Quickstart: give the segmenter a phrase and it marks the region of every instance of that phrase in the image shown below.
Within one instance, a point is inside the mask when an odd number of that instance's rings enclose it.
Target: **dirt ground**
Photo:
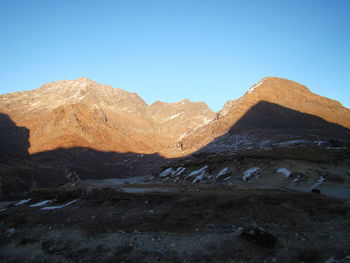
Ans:
[[[225,186],[182,184],[163,184],[161,190],[158,184],[138,185],[127,184],[122,187],[99,187],[91,189],[73,188],[50,188],[37,190],[28,194],[26,203],[17,205],[13,203],[0,212],[0,254],[1,262],[328,262],[350,262],[350,202],[325,196],[320,194],[281,189],[270,190],[264,189],[235,190]],[[29,206],[49,199],[52,203],[33,207]],[[56,209],[43,210],[42,208],[55,206]],[[141,190],[126,192],[126,188]],[[142,191],[143,187],[149,190]]]

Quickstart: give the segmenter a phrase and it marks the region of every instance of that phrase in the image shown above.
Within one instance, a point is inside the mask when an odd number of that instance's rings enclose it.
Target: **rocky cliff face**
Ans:
[[[151,105],[148,112],[148,116],[156,125],[156,131],[159,135],[159,139],[163,140],[163,144],[168,145],[167,149],[164,149],[164,152],[181,152],[182,150],[179,141],[184,138],[194,130],[207,124],[216,118],[216,114],[203,102],[192,102],[186,99],[179,102],[171,103],[166,103],[158,101]],[[166,142],[173,142],[170,144]]]
[[[80,78],[75,80],[64,80],[46,84],[35,90],[23,92],[17,92],[0,96],[0,111],[8,116],[19,126],[26,127],[30,132],[30,144],[29,153],[34,153],[51,150],[61,147],[88,147],[96,150],[105,151],[144,153],[151,153],[160,152],[169,148],[176,149],[176,143],[180,137],[209,122],[215,117],[215,113],[211,111],[205,103],[196,103],[186,100],[175,103],[166,103],[158,102],[148,106],[137,94],[99,84],[86,78]]]
[[[252,146],[251,142],[258,144],[262,142],[268,144],[272,139],[284,140],[282,139],[290,140],[290,136],[304,137],[314,136],[314,139],[320,138],[350,138],[349,127],[350,129],[350,110],[344,107],[338,102],[318,95],[313,93],[304,86],[296,82],[285,79],[272,77],[263,78],[259,83],[253,85],[240,99],[228,101],[218,115],[217,119],[195,130],[181,141],[184,151],[189,153],[200,149],[207,144],[211,151],[217,151],[221,149],[230,150],[234,150],[236,145],[240,145],[243,147]]]

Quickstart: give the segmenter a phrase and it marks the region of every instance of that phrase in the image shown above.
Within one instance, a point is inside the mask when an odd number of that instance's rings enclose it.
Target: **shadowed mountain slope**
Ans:
[[[350,128],[350,110],[344,107],[338,102],[318,95],[313,93],[304,86],[298,83],[285,79],[268,77],[262,80],[257,84],[251,87],[245,95],[236,100],[228,101],[218,115],[216,119],[208,124],[197,129],[180,141],[185,153],[190,153],[202,148],[207,144],[222,136],[229,141],[231,136],[244,136],[249,134],[257,139],[267,139],[277,137],[281,134],[293,134],[301,137],[318,136],[332,138],[350,139],[347,127]]]

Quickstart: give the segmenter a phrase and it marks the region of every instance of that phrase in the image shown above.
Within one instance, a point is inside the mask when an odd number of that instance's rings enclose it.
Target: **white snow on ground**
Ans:
[[[217,175],[216,178],[222,177],[221,176],[226,174],[228,169],[228,167],[226,167],[220,171]]]
[[[281,173],[285,175],[287,177],[289,177],[291,174],[292,173],[289,169],[285,168],[278,168],[277,171],[277,173]]]
[[[185,167],[178,167],[173,173],[172,175],[174,176],[178,176],[182,174],[186,169]]]
[[[203,167],[198,170],[192,171],[187,177],[187,178],[189,177],[196,176],[202,173],[204,174],[205,170],[209,167],[207,165]]]
[[[62,205],[56,206],[50,206],[41,208],[41,210],[51,210],[63,208],[68,206],[76,202],[77,200],[78,202],[77,198],[76,200],[71,201]]]
[[[249,89],[247,93],[251,93],[252,92],[259,86],[263,83],[263,80],[254,85]]]
[[[163,122],[166,122],[167,121],[175,118],[182,114],[183,113],[178,113],[176,114],[171,116],[165,119]]]
[[[26,203],[30,201],[32,199],[30,198],[31,199],[26,199],[19,201],[14,204],[14,205],[18,206],[16,205],[21,205]]]
[[[247,170],[242,174],[244,174],[243,176],[243,180],[246,181],[256,172],[261,169],[259,168],[261,167],[255,167],[251,168]]]
[[[288,141],[277,143],[277,145],[282,146],[288,146],[304,143],[309,143],[313,141],[303,140],[291,140],[289,141]]]
[[[320,146],[326,143],[325,141],[314,141],[314,143],[318,146]]]
[[[318,188],[324,181],[325,183],[325,179],[322,175],[317,182],[312,186],[309,188]]]
[[[169,168],[168,168],[162,172],[159,176],[161,177],[174,176],[178,176],[182,174],[186,169],[187,168],[182,167],[178,167],[178,168],[174,170],[175,169],[171,167]]]
[[[197,176],[192,182],[192,183],[196,183],[201,181],[204,177],[204,172],[203,172]]]
[[[173,173],[174,171],[172,167],[171,167],[169,168],[168,168],[162,172],[159,176],[161,177],[165,177]]]
[[[205,117],[203,119],[204,124],[207,124],[211,122],[212,120],[213,119],[209,119]]]
[[[42,201],[35,204],[29,205],[31,207],[37,207],[46,205],[52,202],[51,200],[44,200],[46,201]]]

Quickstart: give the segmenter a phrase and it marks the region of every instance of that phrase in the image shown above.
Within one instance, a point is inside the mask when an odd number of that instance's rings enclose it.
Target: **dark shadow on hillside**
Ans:
[[[7,114],[0,113],[0,198],[12,195],[14,193],[22,193],[27,190],[32,186],[32,175],[26,170],[26,160],[29,156],[28,149],[30,145],[28,140],[29,138],[29,130],[24,127],[18,127]]]
[[[66,149],[61,148],[29,155],[28,150],[30,146],[29,140],[29,129],[22,127],[18,127],[7,114],[0,113],[0,199],[16,198],[24,194],[29,191],[37,188],[59,186],[73,181],[78,178],[82,180],[89,179],[122,178],[140,176],[148,176],[157,168],[167,162],[167,159],[157,154],[143,154],[129,153],[107,152],[99,151],[89,148],[79,147]]]
[[[29,133],[28,129],[16,126],[6,114],[0,114],[1,119],[0,132],[1,151],[6,152],[9,162],[0,162],[0,199],[19,194],[23,194],[29,190],[42,187],[63,185],[71,181],[70,174],[77,174],[80,179],[91,179],[120,178],[151,175],[155,171],[159,170],[159,167],[176,159],[168,159],[157,154],[147,154],[104,152],[82,147],[45,151],[28,156],[28,144]],[[227,133],[217,138],[195,153],[206,151],[214,152],[222,146],[226,147],[228,151],[234,150],[233,145],[241,139],[235,135],[248,133],[254,137],[255,142],[281,137],[290,138],[294,136],[305,138],[310,137],[328,139],[350,140],[350,130],[340,125],[328,122],[321,118],[289,109],[273,103],[262,101],[255,105],[230,128]],[[21,159],[11,157],[11,155],[26,157]]]
[[[279,131],[290,132],[302,135],[314,135],[323,136],[331,138],[335,137],[340,138],[350,138],[350,130],[340,125],[329,122],[319,117],[287,108],[280,105],[265,101],[261,101],[252,107],[230,130],[230,131],[236,128],[254,128],[267,129]]]
[[[30,146],[28,139],[29,139],[29,130],[24,127],[18,127],[11,119],[7,114],[0,113],[0,151],[4,154],[19,157],[24,157],[28,156],[28,149]]]
[[[244,142],[240,141],[246,135],[253,137],[256,144],[263,141],[276,141],[300,138],[308,140],[343,140],[350,141],[350,130],[340,125],[329,122],[319,117],[287,108],[280,105],[265,101],[261,101],[252,107],[230,128],[226,134],[220,136],[196,152],[201,152],[212,151],[221,147],[229,151],[231,143],[234,147],[240,144],[244,146]],[[243,135],[242,137],[236,135]]]
[[[78,147],[65,149],[61,148],[54,150],[37,153],[30,156],[30,161],[41,164],[47,163],[61,170],[66,175],[70,173],[75,172],[79,175],[80,179],[92,179],[115,178],[121,178],[139,176],[149,176],[153,170],[166,162],[167,159],[157,154],[144,154],[128,153],[108,152],[98,151],[90,148]]]

